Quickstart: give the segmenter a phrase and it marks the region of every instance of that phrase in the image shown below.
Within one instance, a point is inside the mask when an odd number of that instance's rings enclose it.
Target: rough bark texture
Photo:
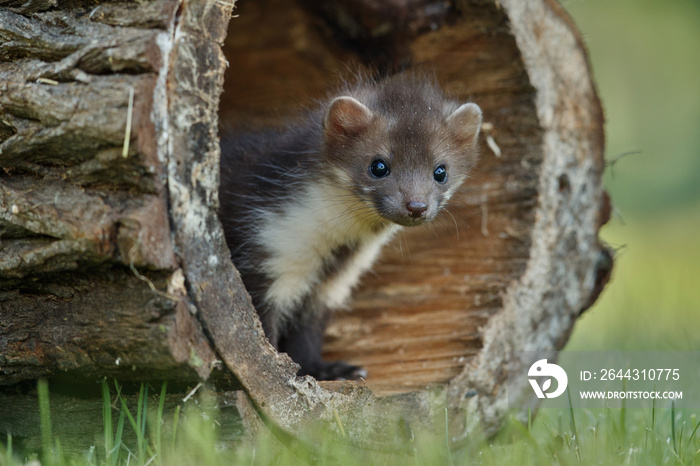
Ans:
[[[604,217],[602,115],[578,34],[555,1],[467,0],[451,2],[424,0],[299,2],[268,0],[242,2],[229,25],[230,3],[160,1],[119,4],[5,2],[0,14],[0,239],[0,385],[63,371],[89,376],[111,374],[136,380],[156,377],[191,381],[207,377],[219,357],[269,422],[289,432],[300,430],[310,419],[322,420],[337,431],[336,415],[353,442],[387,446],[400,439],[397,417],[410,429],[433,426],[435,403],[448,403],[451,438],[461,439],[477,419],[492,432],[505,417],[507,370],[522,370],[517,351],[548,351],[563,348],[577,316],[595,300],[609,273],[611,258],[596,236]],[[310,378],[295,378],[295,366],[267,343],[248,296],[230,259],[216,214],[218,173],[217,110],[225,126],[278,124],[361,65],[389,73],[408,66],[429,68],[450,95],[479,103],[486,117],[481,160],[473,178],[435,229],[408,230],[364,282],[350,312],[338,315],[327,335],[327,356],[365,365],[371,372],[366,384],[318,383]],[[122,157],[131,88],[134,96],[128,155]],[[512,396],[530,387],[509,387]]]
[[[158,131],[152,118],[157,77],[165,65],[160,44],[169,35],[164,26],[173,20],[178,3],[161,1],[153,3],[97,6],[70,2],[60,9],[52,2],[9,3],[0,13],[0,191],[0,385],[65,371],[93,376],[100,373],[141,378],[178,378],[189,380],[208,376],[215,354],[192,314],[183,287],[183,274],[173,248],[163,161],[156,155]],[[131,135],[125,147],[126,122],[131,118]],[[128,106],[133,92],[133,108]]]

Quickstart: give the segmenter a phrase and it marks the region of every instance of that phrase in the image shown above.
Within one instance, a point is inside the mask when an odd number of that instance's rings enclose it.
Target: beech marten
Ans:
[[[461,104],[445,96],[433,80],[412,74],[401,74],[379,81],[364,79],[337,92],[320,105],[282,129],[272,129],[253,134],[228,135],[221,140],[220,216],[232,257],[257,310],[270,343],[279,351],[286,352],[300,366],[299,375],[311,375],[318,379],[356,379],[367,376],[365,369],[342,362],[327,362],[320,357],[323,332],[333,310],[344,307],[361,274],[371,267],[382,246],[400,229],[432,221],[443,206],[465,180],[477,159],[477,141],[482,119],[481,109],[473,103]]]

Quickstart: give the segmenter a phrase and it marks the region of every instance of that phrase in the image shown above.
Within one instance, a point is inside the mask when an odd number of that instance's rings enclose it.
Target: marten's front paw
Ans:
[[[313,369],[308,371],[300,370],[300,375],[310,375],[319,380],[359,380],[367,377],[368,374],[365,368],[348,364],[341,361],[331,362],[325,362],[325,361]]]

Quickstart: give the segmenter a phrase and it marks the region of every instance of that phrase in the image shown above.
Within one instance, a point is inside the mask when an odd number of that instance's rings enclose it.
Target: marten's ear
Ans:
[[[360,134],[370,125],[373,115],[371,111],[364,105],[352,97],[342,96],[334,99],[331,103],[324,120],[324,130],[327,136],[354,136]]]
[[[473,144],[478,136],[482,121],[482,113],[480,108],[474,103],[468,103],[462,105],[449,115],[445,121],[449,131],[457,141],[463,144]]]

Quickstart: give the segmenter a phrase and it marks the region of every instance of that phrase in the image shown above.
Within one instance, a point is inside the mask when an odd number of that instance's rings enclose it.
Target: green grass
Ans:
[[[220,414],[213,395],[204,389],[195,399],[164,410],[165,384],[158,395],[149,396],[146,384],[141,387],[134,408],[129,408],[118,387],[103,382],[103,420],[95,420],[95,428],[104,430],[104,445],[96,445],[81,455],[72,457],[62,453],[60,439],[51,436],[50,405],[45,382],[40,382],[38,401],[42,422],[42,451],[29,454],[15,450],[10,436],[0,446],[0,466],[20,465],[38,456],[44,465],[279,465],[315,464],[322,465],[504,465],[582,464],[615,465],[700,465],[700,422],[695,414],[689,414],[673,405],[661,410],[655,403],[650,409],[544,410],[532,421],[524,424],[511,418],[496,437],[487,440],[477,432],[471,432],[466,442],[451,450],[443,433],[424,433],[407,440],[400,452],[383,452],[360,449],[326,433],[323,425],[318,426],[317,435],[311,440],[282,444],[268,431],[262,428],[256,438],[239,438],[236,442],[221,439]],[[119,418],[113,430],[115,413]],[[185,413],[184,418],[178,418],[181,410]]]

